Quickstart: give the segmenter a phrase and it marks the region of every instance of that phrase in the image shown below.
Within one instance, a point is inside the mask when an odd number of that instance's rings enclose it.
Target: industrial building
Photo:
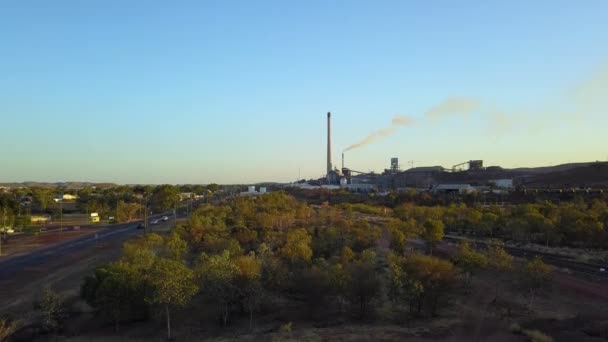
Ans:
[[[484,161],[480,159],[472,159],[446,168],[442,166],[425,166],[413,167],[413,161],[410,169],[402,170],[397,157],[390,158],[390,164],[382,173],[364,172],[351,169],[345,165],[344,153],[342,153],[341,168],[335,167],[332,163],[332,146],[331,113],[327,112],[327,149],[325,177],[305,183],[299,183],[290,185],[305,189],[323,188],[332,189],[347,189],[354,192],[384,191],[412,188],[436,192],[448,193],[453,192],[463,194],[477,191],[506,192],[519,188],[524,188],[528,185],[546,184],[547,187],[555,187],[553,179],[564,179],[564,172],[599,175],[595,178],[588,178],[598,184],[605,181],[605,176],[600,175],[599,169],[603,168],[605,163],[590,163],[566,164],[553,167],[536,168],[505,169],[498,166],[484,166]],[[251,195],[257,192],[247,192],[242,195]],[[562,181],[558,186],[570,185]],[[587,182],[580,186],[588,186]]]

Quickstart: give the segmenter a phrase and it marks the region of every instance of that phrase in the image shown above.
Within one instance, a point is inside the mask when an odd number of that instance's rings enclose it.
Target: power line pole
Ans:
[[[63,199],[59,201],[60,205],[60,232],[61,234],[63,229],[62,212],[62,205]]]

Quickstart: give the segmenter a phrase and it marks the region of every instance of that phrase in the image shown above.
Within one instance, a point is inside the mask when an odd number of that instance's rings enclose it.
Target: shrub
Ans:
[[[531,342],[551,342],[555,341],[549,336],[537,330],[524,330],[523,332],[525,336],[527,336]]]

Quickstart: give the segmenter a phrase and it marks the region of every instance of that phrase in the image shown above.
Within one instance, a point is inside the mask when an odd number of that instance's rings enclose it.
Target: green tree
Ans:
[[[30,189],[32,194],[33,203],[39,206],[41,210],[46,210],[53,202],[54,193],[53,193],[52,189],[39,187],[34,187]]]
[[[544,263],[540,257],[536,257],[526,263],[520,274],[520,284],[524,290],[527,298],[528,298],[528,308],[531,309],[534,299],[545,290],[550,283],[552,270],[551,266]]]
[[[182,307],[188,304],[193,296],[195,295],[198,289],[194,281],[194,274],[192,270],[185,266],[182,262],[174,260],[162,258],[158,258],[149,272],[148,279],[152,290],[151,294],[147,299],[150,304],[155,304],[163,306],[165,311],[167,326],[167,338],[171,340],[171,325],[170,312],[172,307]]]
[[[165,246],[168,257],[174,260],[182,260],[188,252],[188,245],[186,241],[182,239],[177,233],[173,232],[165,241]]]
[[[358,309],[359,317],[363,318],[367,315],[371,301],[380,294],[381,286],[381,281],[373,263],[362,261],[353,262],[349,267],[349,276],[348,293],[352,303],[358,304]]]
[[[501,244],[495,242],[488,245],[487,256],[488,264],[489,268],[493,270],[497,273],[494,278],[495,280],[494,289],[495,287],[495,296],[492,302],[496,302],[498,300],[499,292],[499,288],[503,278],[505,274],[513,269],[513,257],[503,248]]]
[[[151,202],[155,211],[164,211],[175,208],[179,204],[180,198],[180,194],[179,190],[176,186],[170,185],[160,185],[154,188],[152,195]]]
[[[444,233],[444,225],[442,221],[434,219],[429,219],[424,222],[422,231],[421,238],[425,240],[427,243],[428,248],[431,255],[433,250],[439,242],[443,239]]]
[[[230,310],[230,306],[237,301],[239,293],[235,283],[235,280],[239,274],[240,270],[238,266],[233,262],[228,251],[225,251],[221,254],[209,256],[203,254],[200,256],[196,270],[197,275],[201,282],[201,287],[205,295],[212,301],[216,301],[221,308],[221,317],[224,326],[228,325]]]
[[[467,241],[461,241],[458,246],[457,251],[455,258],[456,265],[458,265],[462,270],[464,274],[465,278],[465,283],[468,287],[472,281],[473,273],[477,270],[482,269],[487,267],[488,261],[486,256],[472,249],[470,245]]]
[[[67,316],[63,300],[57,293],[48,288],[43,288],[40,300],[35,303],[35,307],[40,315],[41,324],[44,330],[48,332],[55,332],[60,331]]]

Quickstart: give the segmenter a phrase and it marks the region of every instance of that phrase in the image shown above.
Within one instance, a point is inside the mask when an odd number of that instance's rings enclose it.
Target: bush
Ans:
[[[537,330],[524,330],[523,332],[525,336],[527,336],[531,342],[551,342],[555,341],[549,336]]]
[[[0,341],[7,341],[10,336],[16,331],[19,326],[19,322],[13,321],[6,319],[0,319]]]

